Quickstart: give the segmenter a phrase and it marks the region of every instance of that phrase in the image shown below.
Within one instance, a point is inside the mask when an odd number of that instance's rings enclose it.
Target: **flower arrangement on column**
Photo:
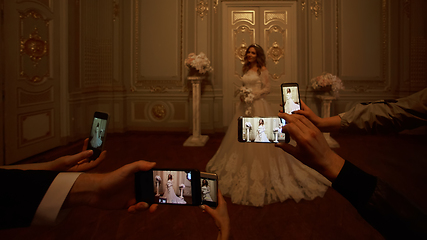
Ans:
[[[188,70],[188,75],[189,77],[194,76],[205,77],[205,80],[210,72],[213,72],[213,68],[211,66],[211,62],[203,52],[201,52],[201,53],[197,55],[194,53],[190,53],[186,59],[185,60],[185,65],[189,71]],[[184,86],[184,90],[190,92],[190,97],[191,95],[192,88],[190,80],[189,82],[188,80]],[[206,83],[204,80],[201,84],[201,92],[203,93]]]
[[[333,75],[330,73],[324,73],[321,75],[311,79],[311,86],[316,92],[320,92],[325,94],[329,94],[334,96],[337,97],[339,96],[338,91],[344,89],[344,86],[340,78],[335,75]]]
[[[245,124],[246,134],[246,142],[250,142],[250,131],[252,128],[252,124],[250,122],[246,122]]]

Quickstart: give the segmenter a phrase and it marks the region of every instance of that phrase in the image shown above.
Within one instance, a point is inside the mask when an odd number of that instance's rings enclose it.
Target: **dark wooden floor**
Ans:
[[[216,239],[217,231],[213,220],[198,207],[161,205],[153,214],[146,212],[133,216],[124,211],[107,211],[83,207],[72,210],[64,221],[53,227],[35,227],[0,231],[0,239],[170,239]],[[269,205],[259,208],[232,204],[229,198],[226,198],[232,225],[232,235],[235,239],[383,239],[381,235],[360,217],[354,208],[333,189],[329,189],[323,198],[296,203],[292,200]],[[398,190],[425,212],[427,212],[426,190],[427,178],[425,171],[427,167],[427,141],[425,136],[355,136],[333,135],[341,145],[336,152],[368,172],[377,175]],[[123,134],[110,134],[106,146],[108,156],[104,163],[91,172],[108,172],[130,162],[141,159],[157,162],[157,167],[172,168],[195,168],[203,170],[220,145],[223,134],[211,135],[207,145],[203,147],[183,147],[182,145],[189,135],[182,133],[160,133],[131,132]],[[80,152],[82,140],[73,144],[55,149],[27,160],[27,162],[52,160],[62,155]]]

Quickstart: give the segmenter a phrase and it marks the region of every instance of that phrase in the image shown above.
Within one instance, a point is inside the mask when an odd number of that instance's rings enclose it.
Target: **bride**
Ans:
[[[172,176],[170,173],[168,176],[168,180],[166,184],[167,186],[167,191],[164,193],[163,198],[164,196],[167,200],[167,203],[182,204],[186,204],[186,202],[185,200],[178,197],[177,196],[174,190],[173,185],[173,181]]]
[[[292,114],[293,111],[300,110],[300,106],[294,102],[294,100],[292,98],[291,90],[292,89],[288,88],[286,94],[285,112],[289,114]]]
[[[257,135],[255,139],[255,142],[270,142],[265,132],[264,120],[262,119],[260,119],[259,122],[259,126],[257,130]]]
[[[270,93],[270,85],[268,71],[265,65],[265,55],[263,50],[257,43],[248,47],[245,56],[245,62],[242,69],[243,73],[241,80],[246,88],[252,88],[253,99],[252,103],[248,104],[242,101],[239,105],[236,113],[217,152],[206,166],[206,170],[217,174],[219,178],[219,187],[223,195],[231,197],[233,203],[246,205],[259,206],[289,199],[293,199],[297,202],[302,199],[311,200],[319,196],[322,197],[330,185],[329,181],[317,172],[302,163],[273,144],[241,143],[237,141],[237,119],[246,112],[251,112],[253,116],[277,116],[277,112],[273,111],[263,97]],[[249,107],[252,111],[247,111]]]

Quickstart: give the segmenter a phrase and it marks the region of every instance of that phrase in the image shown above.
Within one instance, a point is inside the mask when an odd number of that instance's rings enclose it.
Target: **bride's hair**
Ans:
[[[242,68],[243,75],[247,72],[248,72],[251,66],[250,67],[250,63],[247,58],[247,53],[248,53],[250,48],[253,47],[255,50],[257,55],[256,62],[258,69],[257,71],[259,76],[261,73],[261,68],[267,65],[266,64],[266,63],[264,51],[260,45],[256,44],[251,44],[247,49],[245,53],[244,60],[244,64]]]

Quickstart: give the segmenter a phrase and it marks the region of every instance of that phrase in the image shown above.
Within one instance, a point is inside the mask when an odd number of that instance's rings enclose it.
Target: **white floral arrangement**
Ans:
[[[161,182],[161,178],[158,174],[156,177],[156,181]]]
[[[324,73],[321,75],[311,79],[311,85],[314,90],[317,90],[328,89],[328,91],[332,91],[337,94],[339,90],[343,90],[344,86],[340,78],[335,75],[333,75],[330,73]]]
[[[250,122],[246,122],[245,124],[246,128],[252,129],[250,128],[252,128],[252,124]]]
[[[184,189],[185,188],[185,184],[180,184],[179,187],[180,189]]]
[[[190,69],[192,68],[196,69],[198,73],[203,74],[214,71],[213,70],[213,68],[209,65],[211,64],[209,60],[203,52],[202,52],[198,55],[197,55],[194,53],[190,53],[185,61],[186,66]]]

